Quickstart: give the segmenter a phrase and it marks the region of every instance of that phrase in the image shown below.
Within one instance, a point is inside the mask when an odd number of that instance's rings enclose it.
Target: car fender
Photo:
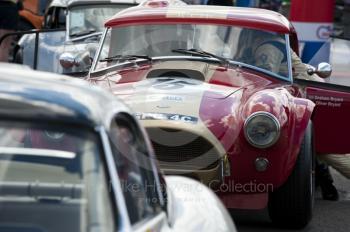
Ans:
[[[56,31],[52,32],[41,32],[37,35],[39,36],[38,41],[39,45],[38,52],[38,58],[37,69],[43,71],[47,71],[52,72],[57,69],[58,64],[59,66],[58,59],[56,62],[54,59],[56,53],[60,50],[65,39],[65,31]],[[22,49],[23,53],[22,52],[23,58],[23,64],[27,65],[33,68],[34,59],[35,39],[36,36],[34,32],[33,34],[27,34],[22,36],[17,45],[18,49]]]
[[[251,114],[258,111],[265,111],[270,113],[274,115],[278,119],[281,124],[281,127],[285,126],[285,123],[294,123],[290,125],[296,128],[300,134],[296,134],[294,137],[303,135],[305,131],[312,114],[315,104],[310,100],[302,98],[295,97],[290,94],[285,88],[276,88],[274,89],[266,89],[258,92],[253,95],[249,99],[246,104],[244,117],[247,117]]]
[[[235,232],[236,230],[235,226],[227,210],[217,196],[207,187],[199,182],[189,178],[180,176],[166,176],[165,178],[167,186],[168,196],[168,211],[170,226],[176,231],[226,231]]]
[[[68,54],[75,58],[75,63],[77,63],[70,68],[65,68],[61,66],[63,65],[58,65],[54,71],[54,72],[59,73],[68,74],[68,75],[72,73],[81,73],[86,72],[88,71],[90,66],[91,66],[91,60],[94,56],[96,52],[98,45],[98,40],[95,41],[90,41],[86,42],[84,41],[74,42],[68,41],[62,46],[60,48],[55,54],[55,58],[54,59],[59,63],[60,58],[62,54]]]
[[[280,157],[282,153],[286,157],[280,159],[279,164],[284,168],[279,168],[280,172],[276,173],[280,176],[277,186],[281,185],[287,179],[294,167],[307,126],[311,118],[315,104],[311,101],[307,99],[299,98],[293,96],[284,88],[277,88],[273,89],[266,89],[253,94],[247,102],[245,108],[243,118],[245,119],[254,112],[263,111],[273,114],[278,119],[281,129],[280,138],[275,148],[270,150],[270,157]],[[285,149],[285,147],[289,147],[291,149]]]
[[[17,43],[16,46],[15,51],[22,50],[22,63],[29,66],[33,68],[34,49],[35,35],[36,34],[23,34]]]
[[[292,143],[296,145],[297,147],[297,152],[299,152],[302,141],[310,120],[311,120],[315,105],[313,102],[307,99],[297,98],[293,98],[292,105],[292,106],[294,110],[294,134]]]

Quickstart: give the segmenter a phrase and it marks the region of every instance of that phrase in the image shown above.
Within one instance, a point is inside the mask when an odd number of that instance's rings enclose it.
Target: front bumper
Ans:
[[[188,127],[180,129],[178,124],[177,127],[170,128],[168,127],[146,127],[148,133],[152,142],[155,153],[161,169],[168,175],[183,175],[197,180],[211,188],[215,188],[224,181],[224,176],[228,176],[230,173],[230,165],[226,154],[222,147],[220,142],[211,138],[211,136],[201,131],[192,130]]]
[[[191,169],[184,169],[184,167],[173,165],[162,164],[162,162],[160,162],[160,166],[166,175],[179,175],[186,176],[199,181],[203,184],[211,188],[215,188],[219,186],[223,181],[225,171],[223,170],[225,166],[223,163],[223,159],[221,159],[217,164],[215,167],[208,169],[201,170]]]

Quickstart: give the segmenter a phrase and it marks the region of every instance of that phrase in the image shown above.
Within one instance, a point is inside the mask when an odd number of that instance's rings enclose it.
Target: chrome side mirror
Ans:
[[[71,68],[75,65],[78,66],[79,64],[76,60],[74,56],[70,53],[64,53],[60,55],[59,60],[60,63],[63,68],[67,69]]]
[[[319,63],[317,68],[315,68],[313,67],[308,69],[307,72],[310,75],[317,74],[318,76],[322,78],[326,78],[330,77],[330,76],[332,72],[332,67],[329,63],[323,62],[321,63]]]

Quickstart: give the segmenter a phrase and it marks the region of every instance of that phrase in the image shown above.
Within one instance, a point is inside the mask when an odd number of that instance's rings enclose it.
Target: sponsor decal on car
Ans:
[[[341,107],[344,100],[342,97],[338,97],[326,96],[308,95],[309,99],[314,101],[316,105],[322,106],[335,107]]]
[[[147,95],[147,100],[150,101],[162,101],[179,102],[184,102],[185,98],[185,97],[177,95],[149,95],[148,97]]]

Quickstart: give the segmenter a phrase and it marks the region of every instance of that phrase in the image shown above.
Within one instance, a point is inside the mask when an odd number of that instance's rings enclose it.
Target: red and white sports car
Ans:
[[[89,82],[105,87],[125,100],[133,109],[148,131],[161,167],[168,174],[182,174],[198,179],[212,188],[221,198],[228,208],[260,209],[268,206],[271,220],[284,226],[301,228],[307,224],[312,216],[314,185],[314,144],[317,153],[350,153],[350,146],[345,136],[350,129],[346,122],[350,115],[350,98],[349,89],[329,84],[302,80],[293,80],[291,49],[298,53],[298,44],[296,32],[286,18],[277,13],[260,9],[208,6],[167,6],[166,1],[157,1],[128,9],[116,15],[105,24],[106,28],[88,77]],[[311,72],[325,76],[330,75],[330,65],[321,66]]]

